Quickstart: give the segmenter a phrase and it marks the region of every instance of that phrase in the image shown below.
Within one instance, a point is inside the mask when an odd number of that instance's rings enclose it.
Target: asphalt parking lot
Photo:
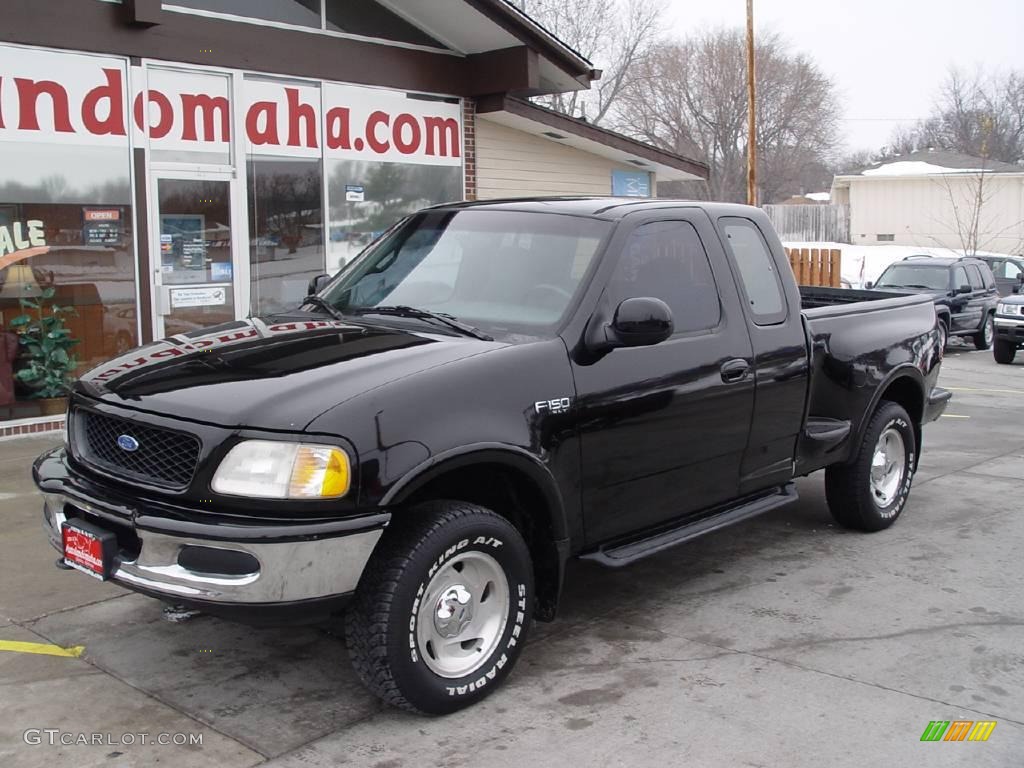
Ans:
[[[340,637],[325,629],[251,629],[204,616],[173,624],[163,618],[159,603],[58,568],[40,527],[40,500],[29,479],[28,464],[53,439],[21,439],[0,443],[0,640],[85,648],[76,657],[0,651],[0,765],[5,766],[325,766],[633,766],[637,765],[758,766],[1017,766],[1024,751],[1024,519],[1018,506],[1024,483],[1024,365],[996,366],[990,354],[956,346],[948,352],[940,384],[955,390],[948,416],[926,428],[923,457],[906,512],[892,529],[872,536],[837,529],[825,509],[821,475],[801,481],[799,503],[616,572],[583,563],[572,564],[559,620],[534,626],[531,642],[508,684],[476,708],[441,719],[426,719],[383,708],[355,681]],[[930,720],[998,721],[987,743],[921,743],[921,735]],[[27,728],[103,736],[102,744],[53,745]],[[141,734],[202,734],[202,745],[142,745]]]

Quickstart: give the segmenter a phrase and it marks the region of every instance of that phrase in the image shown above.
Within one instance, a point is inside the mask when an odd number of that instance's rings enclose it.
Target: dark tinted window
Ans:
[[[991,289],[995,287],[995,280],[991,268],[987,265],[978,267],[981,272],[985,287]]]
[[[895,288],[913,288],[939,290],[946,290],[948,286],[948,267],[935,265],[916,265],[912,263],[899,262],[890,266],[885,270],[876,283],[876,287]]]
[[[783,287],[775,262],[760,231],[751,220],[730,217],[720,219],[721,226],[739,270],[743,291],[749,304],[755,323],[761,325],[781,322],[786,316]]]
[[[967,266],[967,270],[971,287],[976,290],[980,290],[985,286],[979,268],[975,265],[971,264]]]
[[[954,289],[957,289],[964,285],[969,285],[969,282],[966,271],[963,266],[958,266],[954,268],[953,279],[953,285]]]
[[[709,329],[718,325],[721,316],[717,290],[706,253],[694,227],[686,222],[676,221],[652,222],[641,226],[631,235],[609,286],[609,294],[615,304],[627,298],[652,297],[663,300],[671,309],[676,333]]]

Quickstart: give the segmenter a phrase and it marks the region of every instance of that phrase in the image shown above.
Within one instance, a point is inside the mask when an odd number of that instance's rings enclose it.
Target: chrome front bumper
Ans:
[[[137,557],[127,557],[123,552],[116,558],[110,574],[110,580],[145,593],[166,598],[238,605],[280,604],[340,596],[355,590],[362,572],[383,530],[382,526],[375,529],[327,537],[280,541],[226,541],[162,533],[137,527],[133,530],[141,543]],[[249,554],[259,563],[252,573],[224,575],[191,570],[179,564],[179,556],[186,545]],[[69,518],[64,508],[69,505],[94,515],[103,516],[103,511],[84,500],[60,493],[44,492],[44,528],[52,545],[62,552],[61,526]]]

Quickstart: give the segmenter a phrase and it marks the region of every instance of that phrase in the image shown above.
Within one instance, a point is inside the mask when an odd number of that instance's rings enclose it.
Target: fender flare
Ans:
[[[927,402],[928,394],[925,390],[925,378],[918,368],[909,363],[898,367],[889,373],[878,385],[866,409],[861,415],[860,423],[857,428],[856,441],[851,445],[859,446],[862,441],[872,414],[875,412],[882,398],[883,393],[894,383],[900,379],[910,379],[921,392],[923,404]],[[915,432],[919,443],[922,426],[919,419],[912,419]],[[918,448],[917,453],[919,458],[920,452]]]
[[[570,535],[566,512],[561,493],[551,473],[538,458],[520,447],[499,443],[476,443],[447,450],[431,457],[410,470],[388,490],[379,503],[383,507],[398,505],[432,480],[452,470],[471,465],[486,463],[502,465],[521,472],[534,482],[541,493],[549,509],[553,538],[557,541],[568,539]]]

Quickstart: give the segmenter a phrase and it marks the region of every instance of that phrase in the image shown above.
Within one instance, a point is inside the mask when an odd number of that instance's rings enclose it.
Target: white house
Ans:
[[[945,151],[925,150],[886,159],[855,174],[835,176],[832,188],[832,204],[850,206],[850,241],[855,245],[883,243],[923,246],[942,246],[959,250],[1024,253],[1024,167]]]

